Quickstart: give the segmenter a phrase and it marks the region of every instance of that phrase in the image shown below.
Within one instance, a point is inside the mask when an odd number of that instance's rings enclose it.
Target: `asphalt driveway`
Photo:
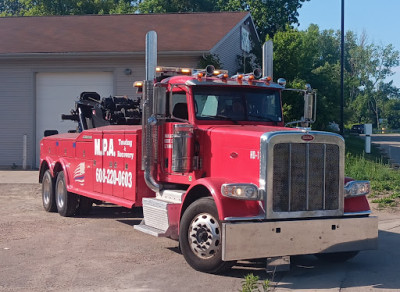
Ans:
[[[179,252],[177,242],[166,238],[156,238],[134,230],[133,226],[141,221],[141,212],[133,212],[127,209],[110,205],[100,205],[95,207],[91,215],[84,217],[63,218],[56,213],[48,213],[43,210],[41,200],[41,189],[37,181],[37,172],[14,172],[0,171],[0,291],[239,291],[244,277],[249,273],[253,273],[263,279],[271,278],[264,270],[265,261],[241,262],[224,275],[212,275],[198,272],[189,267]],[[292,257],[291,271],[273,275],[273,286],[275,291],[382,291],[400,291],[400,214],[385,212],[375,210],[373,214],[379,216],[379,250],[365,251],[346,263],[329,264],[310,256]]]

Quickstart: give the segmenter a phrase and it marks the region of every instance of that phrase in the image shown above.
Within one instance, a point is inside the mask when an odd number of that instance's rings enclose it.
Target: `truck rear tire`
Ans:
[[[51,174],[49,170],[46,170],[43,177],[42,182],[42,201],[45,211],[49,212],[53,212],[57,211],[57,208],[55,198],[55,181]]]
[[[215,203],[211,197],[206,197],[198,200],[191,204],[184,213],[181,220],[180,227],[179,241],[182,254],[190,266],[198,271],[210,273],[219,273],[232,266],[235,262],[226,262],[222,260],[222,234],[221,223],[218,218],[218,212]]]
[[[315,254],[316,257],[321,260],[333,263],[337,263],[344,262],[356,256],[359,252],[360,251],[349,251],[347,252],[343,252],[329,253],[325,253]]]
[[[78,198],[76,194],[67,191],[66,186],[65,180],[65,176],[63,171],[61,171],[58,175],[57,177],[55,191],[55,198],[58,212],[61,216],[68,217],[75,215],[78,205]]]

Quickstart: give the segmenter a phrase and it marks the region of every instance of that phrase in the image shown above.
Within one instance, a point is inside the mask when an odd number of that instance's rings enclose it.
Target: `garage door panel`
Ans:
[[[38,167],[39,159],[39,143],[42,138],[45,130],[58,130],[59,133],[64,133],[76,129],[77,123],[70,121],[61,121],[61,114],[69,114],[71,110],[75,107],[75,102],[82,91],[94,91],[99,93],[101,97],[109,96],[113,94],[113,72],[77,72],[75,73],[37,73],[36,78],[36,164]]]

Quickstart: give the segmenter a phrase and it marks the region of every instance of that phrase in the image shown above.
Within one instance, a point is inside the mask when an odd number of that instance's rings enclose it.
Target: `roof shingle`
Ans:
[[[158,35],[158,50],[162,52],[185,51],[209,51],[227,34],[239,23],[250,17],[248,12],[223,12],[220,13],[145,14],[117,15],[54,16],[34,17],[0,17],[0,54],[58,53],[121,52],[143,52],[145,48],[145,36],[148,31],[155,30]]]

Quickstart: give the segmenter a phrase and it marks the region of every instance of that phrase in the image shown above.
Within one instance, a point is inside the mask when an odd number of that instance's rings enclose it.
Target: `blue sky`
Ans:
[[[400,50],[400,35],[398,32],[400,29],[400,0],[345,0],[345,30],[351,30],[355,32],[359,35],[365,30],[369,41],[379,45],[384,45],[393,44],[396,50]],[[303,3],[303,7],[299,10],[299,20],[300,24],[299,29],[304,30],[308,28],[309,24],[313,23],[318,25],[322,29],[340,29],[341,21],[341,0],[311,0],[311,1]],[[400,67],[395,68],[396,74],[391,77],[394,81],[395,85],[400,88]]]

